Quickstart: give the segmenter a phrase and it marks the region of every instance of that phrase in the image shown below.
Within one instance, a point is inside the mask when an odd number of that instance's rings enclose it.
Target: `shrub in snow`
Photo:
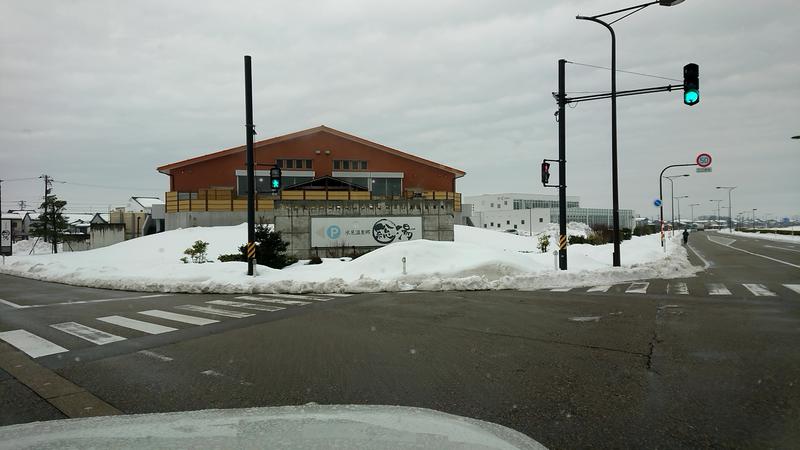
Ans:
[[[542,253],[546,253],[550,242],[549,241],[549,235],[545,234],[543,234],[539,237],[538,244],[539,242],[539,247]]]
[[[232,262],[230,261],[246,262],[246,258],[244,254],[240,253],[236,253],[234,254],[223,254],[218,256],[218,260],[221,262]]]
[[[184,256],[185,257],[180,258],[180,261],[184,263],[184,264],[188,264],[189,262],[188,258]]]
[[[583,236],[575,235],[570,235],[568,238],[568,243],[569,245],[580,244],[586,244],[587,242],[587,238]]]
[[[183,253],[190,257],[194,263],[203,263],[207,262],[207,251],[209,243],[200,240],[196,240],[192,247],[186,249]]]
[[[322,259],[318,256],[312,256],[307,264],[310,265],[318,264],[322,264]]]
[[[281,269],[298,261],[296,258],[284,254],[288,248],[288,243],[282,240],[280,232],[271,231],[267,226],[259,225],[255,231],[256,255],[256,260],[258,264],[265,265],[277,269]],[[247,247],[245,243],[239,250],[246,260],[246,253]]]

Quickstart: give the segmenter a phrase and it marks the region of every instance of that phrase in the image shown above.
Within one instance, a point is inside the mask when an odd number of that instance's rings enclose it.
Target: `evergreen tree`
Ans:
[[[44,202],[40,206],[43,212],[39,215],[38,219],[31,224],[30,235],[43,238],[47,242],[51,242],[53,247],[53,253],[57,253],[57,244],[65,240],[68,227],[67,221],[63,215],[63,210],[67,203],[66,201],[57,199],[56,195],[47,195]]]

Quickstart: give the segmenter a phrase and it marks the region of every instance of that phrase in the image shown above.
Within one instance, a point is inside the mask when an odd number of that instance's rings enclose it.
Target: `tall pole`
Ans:
[[[732,189],[728,189],[729,199],[729,232],[733,233],[732,232],[732,197],[731,193]]]
[[[246,139],[248,198],[248,241],[247,252],[248,270],[247,274],[252,276],[254,273],[255,257],[254,259],[255,221],[255,197],[254,158],[253,142],[254,128],[253,122],[252,97],[251,56],[247,55],[244,57],[245,71],[245,92],[246,114]]]
[[[559,106],[559,196],[559,266],[560,270],[567,270],[567,256],[566,241],[567,237],[566,190],[566,118],[565,97],[566,99],[565,85],[565,70],[566,60],[562,59],[558,60]]]
[[[673,178],[667,177],[671,184],[671,236],[674,236],[675,218],[675,210],[674,206],[675,202],[674,191],[674,183],[672,179]]]

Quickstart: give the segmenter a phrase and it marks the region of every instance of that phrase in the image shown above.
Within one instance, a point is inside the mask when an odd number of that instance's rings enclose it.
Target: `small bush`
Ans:
[[[632,230],[629,228],[622,228],[621,232],[622,234],[622,240],[630,240],[632,237]]]
[[[319,256],[312,256],[307,264],[310,265],[322,264],[323,261],[322,260]]]
[[[568,245],[581,244],[585,244],[587,243],[587,239],[583,236],[576,235],[572,235],[568,237]]]
[[[546,234],[542,234],[539,238],[538,242],[539,246],[540,249],[542,253],[546,253],[550,242],[549,239],[549,235]]]
[[[228,254],[220,255],[217,259],[221,262],[231,262],[235,261],[242,262],[246,262],[244,255],[240,253],[235,253],[237,254]]]
[[[188,255],[194,263],[203,263],[207,262],[207,250],[209,243],[199,240],[197,240],[192,246],[184,251],[184,254]]]
[[[188,264],[189,262],[188,258],[184,256],[185,257],[180,258],[180,261],[184,263],[184,264]]]
[[[284,254],[288,248],[288,243],[282,240],[280,233],[270,231],[268,227],[263,225],[258,225],[255,231],[256,255],[256,260],[258,264],[265,265],[272,268],[281,269],[298,261],[296,258]],[[239,249],[244,261],[247,261],[246,253],[248,245],[244,244]]]

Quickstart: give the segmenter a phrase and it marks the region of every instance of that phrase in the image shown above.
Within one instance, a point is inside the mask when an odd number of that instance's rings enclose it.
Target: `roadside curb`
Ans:
[[[0,368],[7,372],[69,418],[93,417],[97,416],[120,415],[124,413],[77,385],[71,382],[52,371],[38,364],[30,358],[6,343],[0,342]]]

